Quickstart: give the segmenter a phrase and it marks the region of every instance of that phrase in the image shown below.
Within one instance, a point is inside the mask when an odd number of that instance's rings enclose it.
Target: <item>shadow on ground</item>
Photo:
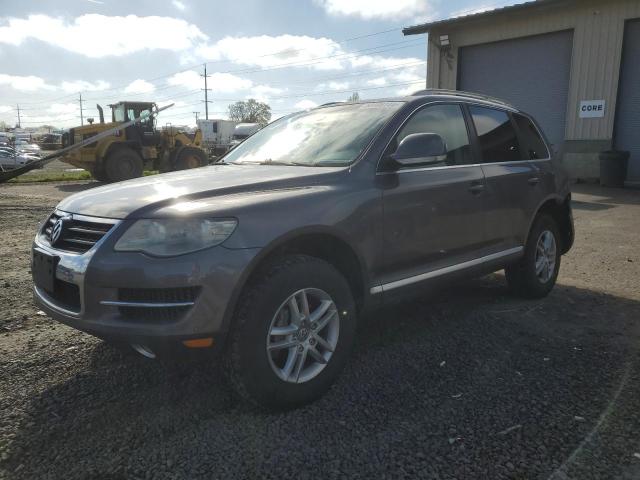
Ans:
[[[238,405],[219,369],[206,360],[171,365],[124,354],[101,342],[75,352],[57,352],[55,345],[43,347],[41,376],[60,368],[69,370],[68,380],[42,392],[26,407],[26,414],[3,465],[11,478],[218,478],[336,478],[347,475],[357,478],[550,478],[609,478],[629,476],[640,429],[640,366],[635,321],[640,315],[638,302],[559,285],[548,299],[531,302],[510,298],[500,277],[495,275],[435,293],[421,300],[393,305],[363,319],[353,357],[337,385],[319,402],[286,414],[264,413]]]

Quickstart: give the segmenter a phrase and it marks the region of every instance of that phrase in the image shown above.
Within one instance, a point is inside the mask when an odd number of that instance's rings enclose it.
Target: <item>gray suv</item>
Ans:
[[[519,295],[535,298],[546,296],[555,284],[562,255],[571,248],[574,236],[568,180],[533,118],[502,101],[463,92],[426,90],[409,97],[326,105],[277,120],[243,142],[215,165],[103,186],[70,196],[41,225],[34,240],[32,268],[36,303],[52,317],[68,325],[113,342],[125,342],[146,356],[183,349],[205,349],[222,352],[231,381],[243,398],[273,408],[291,408],[316,399],[328,389],[345,365],[362,312],[453,279],[481,275],[504,269],[509,286]]]

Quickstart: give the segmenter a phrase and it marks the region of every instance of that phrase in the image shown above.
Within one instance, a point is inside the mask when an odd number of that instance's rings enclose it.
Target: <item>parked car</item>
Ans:
[[[223,353],[232,383],[243,398],[273,408],[290,408],[315,400],[331,386],[346,363],[363,312],[451,281],[505,269],[508,286],[524,297],[539,298],[548,294],[556,282],[562,255],[571,248],[574,236],[568,179],[534,119],[504,102],[481,96],[456,92],[426,91],[410,97],[327,105],[279,119],[248,138],[223,158],[224,164],[123,182],[75,194],[62,201],[37,232],[33,246],[33,273],[36,303],[57,320],[107,340],[131,344],[138,352],[150,357],[176,349],[213,348]]]
[[[21,140],[23,141],[16,141],[15,148],[19,151],[24,153],[39,154],[41,150],[40,146],[36,144],[27,142],[28,141]]]
[[[0,147],[0,164],[2,165],[3,171],[10,170],[21,167],[33,161],[34,161],[34,157],[17,153],[13,149],[9,149],[5,147]]]

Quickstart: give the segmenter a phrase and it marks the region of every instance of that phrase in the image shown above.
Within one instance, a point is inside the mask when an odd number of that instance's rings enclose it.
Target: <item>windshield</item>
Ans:
[[[269,125],[250,137],[229,153],[224,159],[227,163],[283,164],[311,166],[343,166],[351,164],[369,143],[373,137],[394,112],[400,108],[401,102],[374,102],[370,103],[336,105],[299,113],[283,118]]]

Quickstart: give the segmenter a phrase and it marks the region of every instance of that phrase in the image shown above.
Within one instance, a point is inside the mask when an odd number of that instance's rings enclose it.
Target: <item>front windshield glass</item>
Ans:
[[[394,112],[400,108],[402,102],[373,102],[371,103],[334,105],[292,115],[281,119],[267,126],[240,144],[223,159],[228,163],[285,164],[311,166],[343,166],[351,164],[369,143],[373,137]]]

